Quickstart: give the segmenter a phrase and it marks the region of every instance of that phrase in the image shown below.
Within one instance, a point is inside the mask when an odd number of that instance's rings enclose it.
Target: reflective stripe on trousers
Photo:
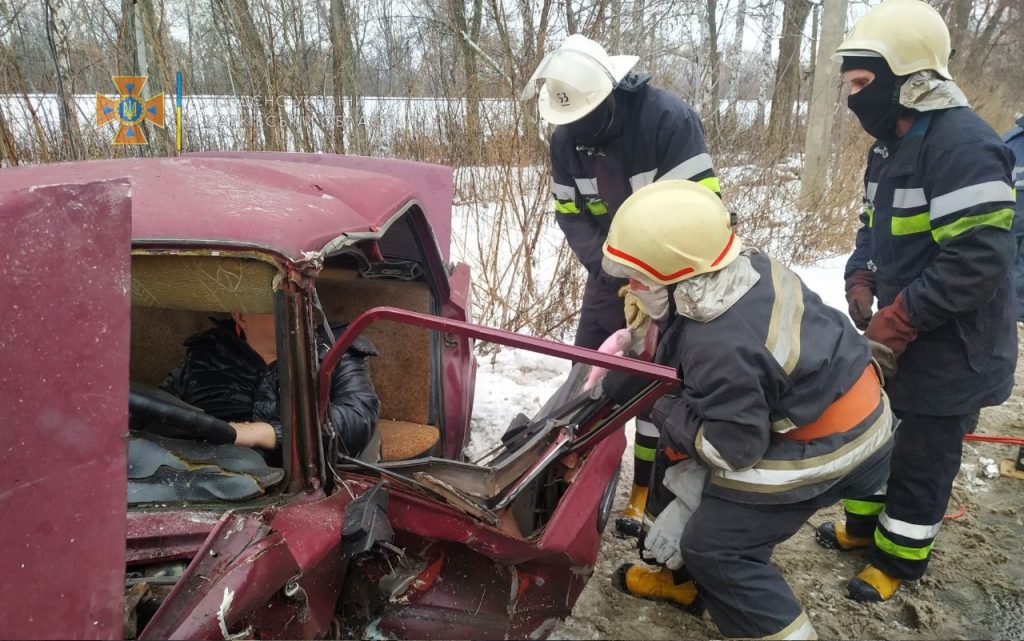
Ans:
[[[900,414],[900,424],[895,434],[895,447],[892,455],[889,480],[884,495],[877,495],[845,502],[848,531],[853,536],[873,536],[874,544],[869,553],[870,562],[891,576],[906,580],[916,580],[924,574],[947,508],[953,482],[960,467],[963,436],[976,426],[978,413],[944,418],[904,412]],[[884,509],[870,514],[884,499]]]

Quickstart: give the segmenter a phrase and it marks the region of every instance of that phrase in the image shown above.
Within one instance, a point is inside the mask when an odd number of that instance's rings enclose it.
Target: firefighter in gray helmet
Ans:
[[[877,139],[870,147],[864,181],[864,209],[854,251],[846,265],[846,288],[851,316],[867,337],[890,348],[897,368],[885,387],[901,425],[896,434],[890,474],[885,494],[847,496],[845,522],[822,524],[816,532],[820,544],[843,550],[868,548],[868,563],[846,586],[851,599],[880,602],[890,598],[903,581],[919,579],[925,572],[961,461],[963,436],[975,428],[980,408],[1001,403],[1010,395],[1017,354],[1015,308],[1010,271],[1016,248],[1012,232],[1014,197],[1011,182],[1012,157],[995,132],[973,112],[948,70],[951,48],[949,32],[937,11],[921,0],[886,0],[861,17],[838,50],[844,82],[851,87],[848,104],[866,131]]]
[[[625,564],[614,577],[617,587],[635,596],[691,607],[701,599],[725,638],[816,638],[813,626],[781,574],[770,562],[774,547],[792,536],[817,509],[834,503],[845,495],[875,492],[885,481],[892,438],[892,416],[866,341],[843,314],[823,303],[791,270],[752,248],[746,248],[733,232],[728,212],[714,193],[691,181],[662,181],[638,190],[622,205],[603,246],[603,268],[613,276],[629,279],[629,285],[661,330],[655,361],[676,368],[681,383],[677,392],[657,400],[651,414],[660,431],[658,459],[667,465],[663,481],[679,501],[661,511],[643,544],[663,567]],[[608,395],[616,401],[616,374],[602,382]]]
[[[625,282],[601,272],[601,247],[618,207],[636,188],[665,178],[695,179],[717,193],[720,187],[705,144],[702,123],[693,109],[679,97],[649,84],[650,75],[633,71],[639,57],[630,55],[608,55],[600,44],[575,33],[541,61],[522,93],[523,100],[536,99],[541,118],[556,126],[550,141],[553,207],[556,219],[574,253],[588,272],[574,344],[595,349],[624,324],[623,303],[619,296]],[[638,535],[646,502],[648,483],[658,435],[650,421],[638,418],[634,452],[634,483],[628,507],[615,525],[619,535]],[[627,314],[637,308],[627,299]]]

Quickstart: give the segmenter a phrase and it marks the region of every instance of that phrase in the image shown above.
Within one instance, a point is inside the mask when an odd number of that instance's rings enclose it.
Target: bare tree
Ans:
[[[759,86],[756,119],[756,123],[759,128],[764,126],[766,111],[770,93],[773,86],[774,75],[772,61],[772,50],[775,37],[775,0],[764,0],[761,6],[763,13],[763,34],[761,56],[761,66],[759,78]]]
[[[332,71],[335,118],[335,148],[342,154],[346,149],[340,138],[344,111],[342,104],[344,100],[344,93],[348,93],[349,101],[349,120],[352,124],[350,130],[352,134],[348,150],[357,153],[366,153],[366,125],[362,108],[359,86],[359,63],[354,40],[354,33],[351,20],[351,9],[348,0],[330,0],[330,33],[332,48]]]
[[[71,83],[71,62],[68,48],[70,44],[67,22],[63,15],[65,7],[64,0],[44,0],[45,20],[45,29],[48,47],[55,75],[61,128],[70,158],[77,159],[84,159],[84,148],[77,119],[73,87]]]
[[[720,108],[720,57],[718,47],[717,0],[707,0],[705,16],[707,39],[706,43],[709,72],[709,85],[708,89],[709,99],[708,113],[709,137],[715,137],[719,135],[721,127]]]
[[[122,10],[128,12],[128,19],[122,18],[122,24],[131,24],[130,31],[125,35],[126,41],[133,42],[135,52],[134,65],[130,68],[134,74],[148,77],[140,97],[145,101],[154,95],[166,92],[172,86],[161,31],[157,22],[152,0],[122,0]],[[169,138],[169,130],[165,127],[162,131],[144,124],[149,144],[149,148],[161,155],[170,155],[172,148]]]
[[[791,138],[794,128],[794,109],[799,93],[800,71],[800,50],[803,37],[803,27],[811,8],[810,0],[784,0],[784,8],[783,21],[776,72],[776,82],[772,97],[772,107],[770,115],[767,140],[769,148],[775,148]]]
[[[458,37],[463,65],[465,89],[465,123],[466,161],[474,165],[479,160],[484,136],[480,119],[481,87],[477,59],[477,43],[480,38],[482,15],[482,0],[470,0],[467,14],[466,0],[448,0],[448,8],[451,20]]]
[[[808,118],[800,201],[803,208],[808,209],[820,198],[826,187],[832,138],[832,127],[839,90],[838,73],[838,64],[832,61],[832,54],[841,43],[845,29],[848,0],[830,0],[824,7],[815,75],[808,110]]]
[[[261,38],[247,0],[214,0],[227,18],[238,41],[241,57],[245,61],[251,96],[260,114],[265,147],[269,149],[283,149],[279,128],[281,121],[279,97],[275,92],[276,86],[271,58]]]
[[[4,114],[3,109],[0,109],[0,161],[4,161],[9,166],[16,166],[18,162],[16,143],[14,136],[10,129],[7,118]]]
[[[734,30],[734,35],[726,55],[726,63],[730,70],[730,85],[732,101],[730,102],[729,119],[735,122],[737,101],[738,85],[737,81],[743,62],[743,49],[742,45],[747,11],[747,0],[738,0],[735,17]]]

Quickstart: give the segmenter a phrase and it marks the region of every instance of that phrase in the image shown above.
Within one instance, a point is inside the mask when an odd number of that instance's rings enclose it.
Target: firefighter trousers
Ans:
[[[581,303],[580,318],[574,341],[574,345],[591,349],[598,349],[609,336],[619,329],[625,327],[624,300],[618,296],[618,288],[627,283],[627,280],[615,278],[603,273],[588,276]]]
[[[685,568],[696,582],[710,615],[725,638],[815,638],[813,626],[779,570],[770,562],[775,546],[790,538],[819,508],[833,504],[844,496],[870,494],[884,482],[888,464],[888,456],[857,468],[824,493],[800,503],[773,505],[737,503],[705,493],[701,503],[690,519],[683,534],[681,549]]]
[[[895,433],[890,474],[886,489],[873,495],[844,500],[848,534],[858,537],[872,537],[874,542],[868,554],[869,562],[890,576],[905,580],[917,580],[925,573],[936,536],[943,522],[954,481],[961,464],[963,437],[975,428],[979,416],[977,412],[956,416],[931,416],[906,412],[899,412],[900,423]]]

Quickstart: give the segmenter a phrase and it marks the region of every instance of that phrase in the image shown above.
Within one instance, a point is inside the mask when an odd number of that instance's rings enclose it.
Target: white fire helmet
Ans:
[[[573,34],[568,37],[559,48],[545,56],[524,88],[520,98],[527,100],[539,95],[538,108],[541,116],[545,121],[557,125],[566,124],[581,119],[600,105],[639,60],[638,56],[626,55],[609,56],[600,44],[579,34]]]
[[[928,4],[920,0],[886,0],[872,8],[856,22],[850,33],[837,50],[833,58],[838,61],[845,56],[860,57],[878,55],[885,59],[895,76],[906,76],[920,71],[931,70],[946,80],[953,79],[947,66],[952,52],[949,31],[939,12]]]

